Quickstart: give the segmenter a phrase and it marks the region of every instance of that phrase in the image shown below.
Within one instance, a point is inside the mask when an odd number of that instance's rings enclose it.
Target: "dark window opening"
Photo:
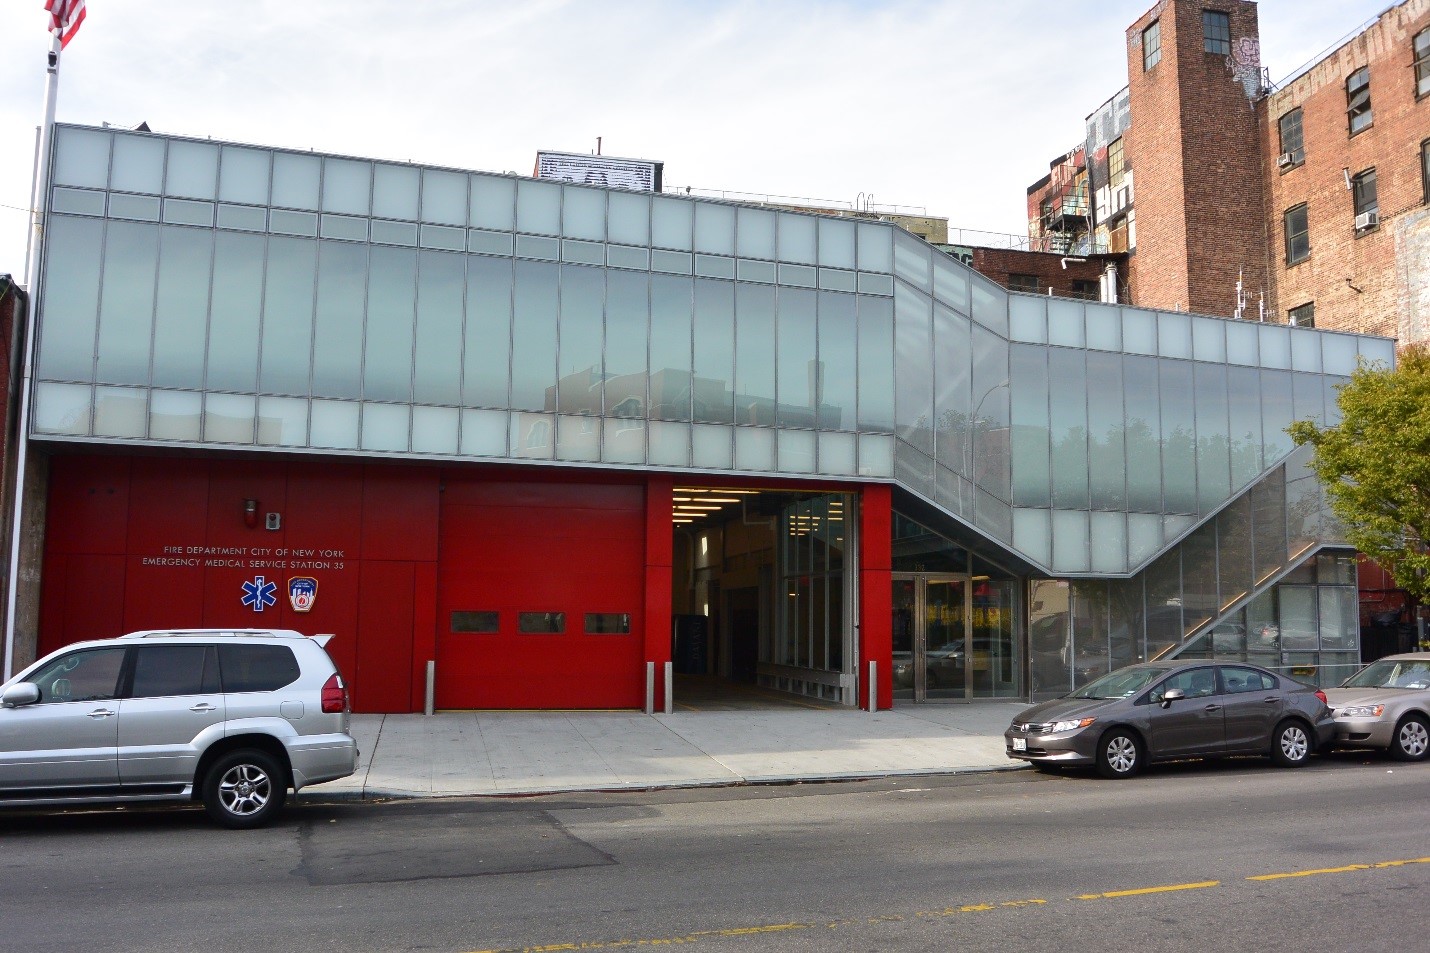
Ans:
[[[1204,52],[1227,55],[1231,53],[1231,44],[1229,14],[1225,12],[1210,10],[1204,10],[1202,14],[1202,21],[1204,37]]]
[[[1430,29],[1425,29],[1415,36],[1413,41],[1416,93],[1417,99],[1430,94]]]
[[[1353,136],[1372,125],[1373,117],[1369,85],[1369,67],[1363,67],[1350,74],[1346,82],[1349,134]]]
[[[1310,251],[1307,204],[1302,204],[1285,211],[1283,219],[1286,261],[1287,265],[1292,265],[1304,260],[1309,256]]]
[[[1009,274],[1008,279],[1008,290],[1031,293],[1039,293],[1041,286],[1040,280],[1037,276],[1024,274]]]
[[[559,634],[565,632],[565,612],[523,612],[518,614],[518,631],[523,634]]]
[[[1160,62],[1160,21],[1154,21],[1142,32],[1143,48],[1144,71],[1149,70]]]
[[[631,631],[630,626],[630,615],[625,613],[586,613],[584,620],[584,631],[588,634],[627,634]]]
[[[1430,204],[1430,138],[1421,143],[1422,186],[1423,194],[1423,199],[1425,203]]]
[[[1280,144],[1280,153],[1277,162],[1279,168],[1288,168],[1298,166],[1304,163],[1304,154],[1303,117],[1302,110],[1298,107],[1281,116],[1279,122]]]
[[[1291,326],[1310,328],[1314,327],[1314,302],[1308,303],[1292,308],[1288,312],[1288,322]]]
[[[456,633],[470,633],[487,634],[499,632],[499,612],[493,611],[456,610],[451,613],[451,632]]]
[[[1368,169],[1352,177],[1352,189],[1354,201],[1354,227],[1358,232],[1378,228],[1378,204],[1376,174],[1375,169]]]

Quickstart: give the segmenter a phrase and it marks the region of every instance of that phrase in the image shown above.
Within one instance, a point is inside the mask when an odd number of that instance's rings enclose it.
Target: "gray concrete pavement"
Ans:
[[[307,789],[308,797],[389,798],[495,795],[703,786],[996,770],[1019,766],[1005,756],[1002,733],[1014,715],[1027,706],[1017,701],[966,705],[912,706],[874,713],[842,708],[823,709],[779,708],[646,715],[638,712],[466,712],[352,716],[352,730],[361,750],[359,769],[352,777]]]

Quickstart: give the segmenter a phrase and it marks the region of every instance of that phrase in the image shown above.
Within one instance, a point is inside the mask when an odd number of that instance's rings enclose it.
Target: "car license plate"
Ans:
[[[1012,738],[1012,747],[1014,751],[1027,751],[1027,743],[1026,739],[1020,738]]]

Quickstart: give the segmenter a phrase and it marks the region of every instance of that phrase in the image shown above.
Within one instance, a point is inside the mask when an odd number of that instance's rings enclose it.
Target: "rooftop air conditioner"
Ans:
[[[1374,211],[1368,211],[1355,216],[1354,226],[1357,231],[1378,227],[1378,212]]]
[[[1293,152],[1283,152],[1278,156],[1277,161],[1278,167],[1283,168],[1293,165],[1296,161],[1296,154]]]

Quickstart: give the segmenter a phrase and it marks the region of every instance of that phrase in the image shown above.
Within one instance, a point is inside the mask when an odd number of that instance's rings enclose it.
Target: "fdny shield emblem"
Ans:
[[[291,577],[288,582],[288,594],[291,607],[296,612],[304,613],[311,610],[316,599],[317,581],[314,577]]]

